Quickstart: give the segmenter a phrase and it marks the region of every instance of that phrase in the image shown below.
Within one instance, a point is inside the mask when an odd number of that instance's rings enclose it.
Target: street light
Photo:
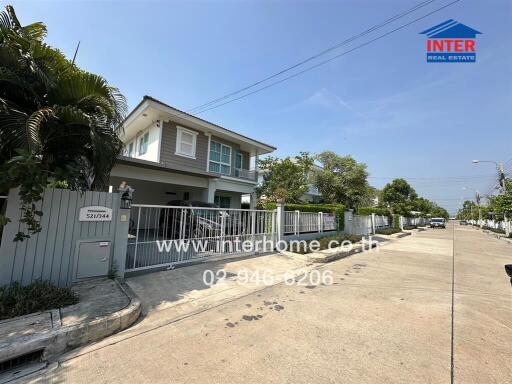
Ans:
[[[503,163],[499,163],[495,161],[487,160],[472,160],[472,163],[476,164],[485,162],[488,163],[492,163],[496,165],[496,168],[499,174],[499,183],[501,192],[505,192],[506,190],[505,175]]]
[[[488,160],[472,160],[472,164],[473,163],[475,164],[484,162],[491,163],[495,164],[497,169],[501,168],[500,167],[500,166],[497,162]]]

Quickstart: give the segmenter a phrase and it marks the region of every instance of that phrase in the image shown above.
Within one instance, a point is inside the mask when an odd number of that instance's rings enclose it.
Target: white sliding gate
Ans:
[[[276,211],[213,208],[207,207],[190,207],[151,205],[139,205],[133,204],[131,210],[131,217],[126,262],[126,272],[132,271],[189,262],[194,260],[223,255],[227,256],[252,254],[264,251],[272,251],[277,240]]]

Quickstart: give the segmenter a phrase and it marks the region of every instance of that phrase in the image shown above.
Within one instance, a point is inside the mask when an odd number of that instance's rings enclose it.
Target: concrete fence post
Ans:
[[[283,201],[278,201],[277,203],[276,214],[277,236],[277,240],[278,242],[284,239],[285,218],[284,203]]]
[[[319,212],[318,215],[318,232],[321,233],[323,232],[323,212]]]
[[[372,230],[372,234],[376,234],[376,220],[375,213],[372,213],[371,216]]]
[[[344,232],[349,235],[352,235],[353,233],[353,212],[349,211],[345,211],[344,214]]]
[[[123,280],[125,275],[126,260],[127,254],[127,246],[129,233],[130,219],[130,209],[125,209],[121,208],[117,210],[117,217],[115,217],[116,223],[113,246],[112,270],[115,266],[116,278]]]
[[[295,235],[299,235],[300,233],[300,211],[298,210],[295,211],[294,220],[294,233]]]
[[[402,216],[399,217],[400,226],[400,230],[403,231],[404,229],[404,217]]]

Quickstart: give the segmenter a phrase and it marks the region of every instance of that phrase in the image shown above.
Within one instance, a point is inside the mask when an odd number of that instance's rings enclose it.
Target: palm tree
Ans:
[[[67,59],[60,51],[45,44],[46,28],[44,24],[38,23],[21,26],[11,5],[0,13],[0,192],[5,192],[8,188],[20,187],[22,219],[30,234],[41,230],[38,218],[44,213],[36,210],[35,202],[41,199],[42,193],[50,180],[73,189],[104,189],[116,159],[123,149],[123,145],[117,134],[126,113],[126,99],[116,88],[111,87],[103,77],[82,70]],[[20,231],[15,240],[21,240],[29,236]],[[0,216],[0,227],[7,222],[7,218]]]
[[[43,43],[47,31],[44,24],[38,23],[21,26],[11,5],[0,13],[0,164],[4,164],[14,157],[20,148],[38,156],[42,168],[49,174],[68,182],[72,186],[83,189],[104,189],[116,159],[123,149],[123,145],[117,135],[126,113],[126,101],[116,88],[110,87],[103,77],[81,70],[71,62],[59,51]]]

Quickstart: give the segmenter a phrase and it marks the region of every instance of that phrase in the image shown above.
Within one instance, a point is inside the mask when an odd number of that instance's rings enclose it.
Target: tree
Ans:
[[[400,179],[395,179],[384,187],[382,194],[384,203],[385,203],[392,209],[393,213],[403,215],[409,215],[411,210],[414,210],[414,202],[418,196],[414,189],[406,180],[399,178]]]
[[[463,207],[458,211],[457,216],[456,214],[457,219],[461,220],[478,219],[479,213],[479,207],[473,201],[467,200],[463,202]]]
[[[333,152],[327,151],[317,156],[318,161],[322,164],[323,170],[317,172],[315,179],[315,184],[322,195],[323,199],[328,203],[337,204],[343,204],[349,208],[356,208],[362,204],[367,195],[369,186],[367,179],[368,175],[365,164],[358,163],[350,156],[339,156]]]
[[[360,204],[363,207],[376,207],[382,204],[382,191],[372,186],[368,186],[368,187],[364,196]]]
[[[430,212],[430,216],[433,217],[441,217],[447,219],[449,219],[449,214],[447,210],[434,204],[434,205]]]
[[[506,216],[510,218],[512,215],[512,180],[508,178],[505,182],[505,189],[504,193],[499,195],[490,197],[489,202],[489,208],[496,214],[502,217]]]
[[[413,210],[421,212],[426,214],[427,213],[431,211],[433,207],[433,203],[427,199],[422,197],[417,197],[417,198],[413,200],[412,205]]]
[[[313,159],[308,153],[302,152],[300,155],[295,157],[294,160],[288,157],[282,160],[274,157],[269,157],[259,161],[259,167],[263,175],[263,182],[257,189],[257,194],[260,199],[264,198],[267,202],[275,202],[281,198],[289,202],[296,203],[300,201],[300,198],[308,191],[309,175],[313,163]]]
[[[47,30],[44,24],[38,23],[22,26],[10,5],[0,15],[0,191],[19,186],[23,216],[30,232],[37,232],[40,228],[37,218],[43,213],[36,210],[34,203],[41,199],[41,194],[48,182],[58,181],[72,189],[103,189],[107,183],[110,171],[123,148],[123,144],[118,137],[118,131],[126,113],[126,101],[116,88],[112,87],[100,76],[81,70],[60,52],[44,43]],[[39,178],[29,179],[29,175],[37,173]]]

